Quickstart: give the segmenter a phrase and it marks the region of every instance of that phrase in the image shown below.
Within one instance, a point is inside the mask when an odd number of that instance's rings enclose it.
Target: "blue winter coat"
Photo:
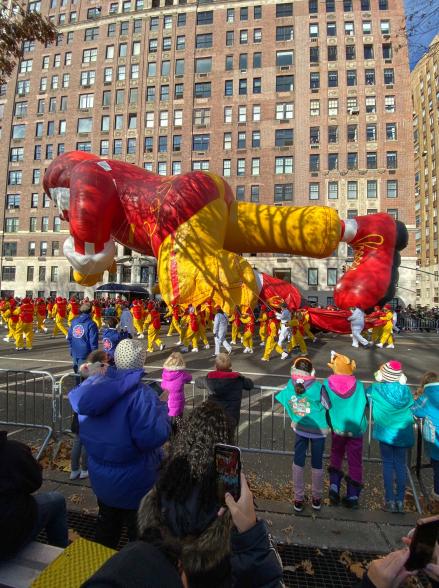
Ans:
[[[367,393],[368,397],[372,399],[373,431],[373,438],[379,441],[398,447],[410,447],[414,445],[413,418],[411,408],[414,402],[411,392],[409,387],[398,382],[375,382],[368,388]]]
[[[99,334],[97,326],[92,320],[88,313],[84,313],[73,319],[70,327],[69,328],[67,337],[70,345],[70,353],[73,359],[85,359],[93,351],[98,349],[98,344]]]
[[[113,328],[105,328],[102,333],[102,342],[103,350],[108,354],[111,359],[113,359],[116,346],[122,339],[127,337],[122,336],[120,332]]]
[[[424,392],[417,400],[412,410],[416,416],[424,419],[423,436],[426,443],[426,449],[431,458],[439,461],[439,382],[427,384],[424,388]]]
[[[88,454],[88,466],[91,483],[96,496],[106,505],[126,509],[137,509],[142,498],[155,483],[157,471],[161,458],[160,448],[169,437],[170,427],[167,404],[160,401],[156,393],[148,386],[142,383],[143,370],[118,370],[109,367],[105,376],[92,376],[68,394],[73,410],[79,414],[80,436]]]

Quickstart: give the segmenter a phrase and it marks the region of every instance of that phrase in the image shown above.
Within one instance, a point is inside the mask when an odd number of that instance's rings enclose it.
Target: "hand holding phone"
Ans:
[[[418,520],[410,545],[410,555],[404,567],[410,571],[423,569],[432,561],[439,533],[439,516],[432,517]]]
[[[239,501],[241,488],[240,484],[241,466],[241,456],[239,448],[235,446],[222,444],[215,445],[215,460],[217,487],[217,493],[220,504],[225,505],[225,493],[231,494],[235,501]]]
[[[239,533],[243,533],[252,528],[256,523],[256,515],[254,505],[253,495],[248,485],[244,475],[241,471],[240,481],[241,479],[241,495],[238,501],[235,501],[233,497],[229,494],[226,494],[225,501],[228,508],[231,514],[233,522]]]

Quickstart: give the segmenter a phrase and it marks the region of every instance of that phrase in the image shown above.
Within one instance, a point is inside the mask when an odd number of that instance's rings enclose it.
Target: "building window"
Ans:
[[[286,17],[293,16],[293,4],[291,3],[285,3],[281,4],[277,4],[276,7],[276,16],[277,18],[282,17]]]
[[[329,127],[328,125],[328,143],[330,144],[334,144],[338,143],[338,126],[334,125],[330,125]]]
[[[337,116],[338,114],[338,99],[329,99],[328,102],[328,115],[331,116]]]
[[[320,114],[320,100],[311,100],[310,103],[310,116],[319,116]]]
[[[233,46],[234,42],[234,31],[227,31],[226,34],[226,46]]]
[[[365,72],[365,84],[368,85],[375,85],[376,81],[375,80],[375,70],[373,69],[366,69]]]
[[[309,200],[318,200],[320,197],[320,184],[315,182],[313,182],[309,184]]]
[[[293,129],[276,129],[275,132],[275,147],[285,147],[293,145]]]
[[[367,180],[367,198],[377,198],[378,196],[377,189],[378,191],[377,184],[377,180]]]
[[[245,159],[241,158],[240,157],[237,161],[237,176],[240,177],[244,176],[246,172],[246,164]]]
[[[333,170],[337,170],[339,166],[338,165],[338,153],[329,153],[328,156],[328,170],[332,171]]]
[[[386,159],[387,169],[397,169],[398,166],[397,153],[396,151],[388,151],[386,154]]]
[[[356,152],[348,152],[347,157],[347,169],[350,170],[354,170],[358,169],[358,153]]]
[[[291,102],[287,103],[280,103],[276,104],[276,120],[292,120],[294,112],[293,108],[293,104],[294,103]]]
[[[309,171],[312,172],[318,172],[320,169],[320,155],[318,154],[311,154],[309,157]]]
[[[244,201],[245,199],[245,186],[240,185],[236,187],[236,199],[239,201]]]
[[[398,196],[398,181],[396,180],[387,180],[387,188],[386,192],[387,198],[397,198]]]
[[[396,220],[398,220],[398,209],[394,208],[388,208],[386,212]]]
[[[356,86],[357,84],[357,71],[355,70],[347,70],[346,77],[347,75],[347,86]]]
[[[392,113],[396,111],[395,100],[395,96],[385,96],[385,111],[388,112]]]
[[[390,141],[394,141],[397,140],[397,127],[396,123],[386,123],[386,140]]]
[[[293,174],[293,156],[283,156],[281,157],[275,157],[275,174]]]
[[[377,113],[376,112],[376,97],[374,96],[366,96],[366,97],[365,101],[366,113],[371,114]]]
[[[377,169],[377,153],[375,152],[367,152],[366,155],[366,165],[367,169]]]
[[[202,83],[195,83],[195,98],[207,98],[211,97],[211,82],[206,82]]]
[[[357,181],[348,181],[347,186],[347,198],[350,200],[354,200],[358,198],[358,185]]]
[[[3,266],[2,269],[2,280],[7,281],[15,281],[16,271],[16,270],[15,266]]]
[[[290,75],[285,75],[287,76],[276,76],[276,92],[289,92],[293,91],[294,87],[294,76]]]
[[[6,233],[10,233],[17,232],[19,229],[19,219],[17,218],[5,218],[4,232]]]
[[[293,27],[291,26],[279,26],[277,27],[276,28],[276,41],[293,41],[294,37]]]
[[[337,284],[338,276],[338,272],[337,268],[327,268],[327,286],[334,286]]]
[[[314,268],[308,268],[308,285],[311,286],[318,286],[318,269]]]
[[[259,176],[260,174],[260,158],[252,158],[251,165],[251,175],[254,176]]]
[[[204,34],[197,34],[196,37],[196,48],[198,49],[207,48],[211,48],[213,43],[213,34],[211,33],[208,33]]]
[[[199,25],[208,25],[213,24],[213,12],[212,10],[210,11],[197,12],[196,24]]]
[[[53,282],[57,282],[58,280],[58,267],[56,266],[52,266],[51,268],[51,272],[50,281]]]
[[[384,71],[384,84],[387,85],[393,85],[395,82],[394,69],[392,68],[385,68]]]
[[[338,182],[334,181],[332,181],[328,183],[328,199],[338,199]]]
[[[257,203],[259,203],[260,199],[260,186],[258,185],[252,185],[250,191],[250,202]]]
[[[193,138],[193,151],[205,151],[209,150],[210,139],[210,135],[208,134],[203,134],[201,135],[194,135]]]
[[[34,280],[34,266],[27,266],[27,276],[26,278],[28,282]]]
[[[291,202],[293,199],[293,183],[288,183],[286,184],[275,184],[274,189],[274,203],[287,202]]]
[[[231,160],[229,159],[224,159],[223,162],[223,176],[226,177],[230,177],[231,175]]]
[[[252,148],[260,148],[261,144],[261,135],[259,130],[254,130],[256,131],[252,131]]]

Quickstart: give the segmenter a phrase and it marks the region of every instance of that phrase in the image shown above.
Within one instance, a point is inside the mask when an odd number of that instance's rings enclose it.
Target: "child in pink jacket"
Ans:
[[[177,352],[173,352],[167,359],[164,364],[161,385],[162,389],[169,392],[168,401],[168,413],[174,423],[178,425],[178,420],[182,417],[184,409],[185,403],[184,385],[192,380],[191,374],[185,370],[186,365],[181,353]]]

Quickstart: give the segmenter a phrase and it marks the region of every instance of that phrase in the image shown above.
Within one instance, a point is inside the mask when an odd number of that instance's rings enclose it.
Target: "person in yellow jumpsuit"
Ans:
[[[185,313],[185,321],[187,325],[183,342],[183,346],[181,349],[182,352],[187,352],[189,349],[189,345],[192,344],[192,352],[198,352],[198,338],[199,324],[197,315],[193,306],[188,307],[187,317]]]
[[[267,325],[268,319],[267,308],[265,305],[261,305],[260,314],[257,322],[259,323],[259,335],[261,342],[260,341],[260,346],[264,346],[267,336]]]
[[[1,324],[4,324],[5,328],[8,328],[8,320],[5,316],[5,314],[10,308],[10,304],[8,300],[2,300],[0,303]]]
[[[287,357],[288,355],[277,343],[276,339],[278,334],[279,323],[276,319],[274,311],[269,311],[268,314],[267,332],[267,336],[265,344],[264,355],[263,353],[262,361],[269,361],[272,352],[275,351],[283,357]]]
[[[59,331],[63,333],[66,338],[67,336],[67,330],[65,326],[64,322],[67,316],[67,305],[65,300],[61,297],[57,297],[54,305],[52,309],[52,317],[55,321],[52,337],[55,337]]]
[[[35,306],[35,316],[37,323],[36,332],[43,331],[47,333],[48,329],[44,326],[44,322],[46,318],[47,314],[46,304],[44,298],[37,298]]]
[[[180,309],[179,305],[173,305],[170,307],[168,307],[168,311],[165,316],[165,318],[172,317],[171,320],[167,335],[168,337],[173,335],[174,331],[178,334],[181,340],[180,314]]]
[[[19,317],[15,334],[15,338],[16,350],[21,350],[25,347],[26,349],[31,350],[33,341],[33,330],[34,310],[34,306],[30,300],[31,299],[25,297],[22,301],[19,307],[14,310],[14,314]],[[23,337],[25,341],[24,344]]]
[[[14,314],[15,306],[16,308],[16,301],[12,297],[9,301],[9,306],[8,310],[4,314],[5,320],[7,321],[8,331],[7,335],[3,340],[6,342],[10,342],[11,340],[15,340],[15,334],[17,326],[19,319],[18,315]]]
[[[206,312],[200,305],[196,307],[197,318],[198,320],[198,337],[200,341],[204,344],[204,349],[209,349],[210,347],[206,334]]]
[[[92,302],[92,319],[95,323],[100,331],[101,327],[102,329],[102,308],[100,303],[97,299]]]
[[[385,314],[383,318],[386,322],[383,326],[380,341],[377,345],[377,347],[382,348],[385,344],[388,349],[394,349],[393,328],[393,311],[391,305],[385,305],[384,308]]]
[[[313,343],[317,342],[317,337],[312,333],[310,325],[310,316],[307,308],[305,308],[300,310],[300,311],[302,315],[303,323],[304,337],[308,337]]]
[[[240,311],[239,306],[235,306],[233,313],[229,321],[232,325],[231,338],[231,344],[236,346],[238,337],[242,338],[239,328],[241,324],[240,318],[241,314]]]
[[[255,327],[255,318],[253,314],[252,310],[249,306],[246,311],[242,313],[240,319],[242,324],[244,324],[244,330],[242,338],[242,342],[244,347],[244,353],[253,354],[253,335]]]
[[[153,308],[148,310],[145,320],[144,325],[147,329],[148,344],[147,351],[152,353],[154,350],[154,344],[161,350],[163,350],[165,346],[160,339],[160,330],[161,326],[160,315],[159,311],[153,306]]]
[[[117,298],[115,304],[116,312],[116,316],[120,321],[120,317],[122,313],[124,305],[123,300],[122,300],[119,298]]]
[[[292,316],[290,323],[292,331],[290,341],[288,347],[288,352],[294,351],[295,347],[299,346],[302,355],[307,355],[307,346],[303,337],[304,331],[304,326],[302,314],[299,312],[295,312]]]
[[[67,323],[70,328],[72,321],[72,320],[78,316],[79,316],[79,304],[77,300],[76,301],[76,297],[72,296],[67,307],[68,316]]]
[[[133,325],[138,335],[138,338],[144,338],[143,329],[144,331],[144,323],[145,313],[142,305],[139,300],[134,300],[130,311],[133,317]]]
[[[385,317],[385,311],[381,310],[380,306],[375,306],[373,312],[368,315],[368,319],[372,319],[374,321],[374,325],[372,329],[371,336],[371,340],[372,344],[376,344],[381,339],[384,322],[383,317]]]

